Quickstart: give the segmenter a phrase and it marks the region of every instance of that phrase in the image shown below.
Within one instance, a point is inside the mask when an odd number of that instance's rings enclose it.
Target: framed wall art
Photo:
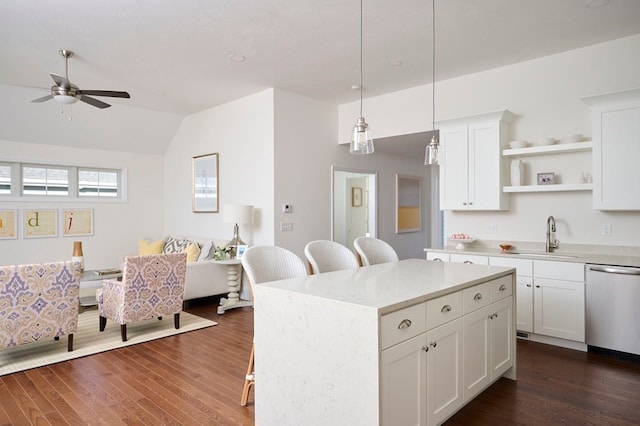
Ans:
[[[363,191],[361,187],[352,187],[352,198],[351,203],[352,207],[361,207],[363,204]]]
[[[64,209],[62,215],[62,236],[80,236],[93,235],[94,231],[93,214],[93,209]]]
[[[57,210],[49,209],[25,209],[23,216],[24,238],[37,238],[56,237],[58,236],[57,225]]]
[[[219,199],[218,195],[219,191],[218,172],[218,153],[213,153],[204,155],[198,156],[192,158],[192,206],[193,212],[200,213],[215,213],[219,212]]]
[[[17,209],[2,209],[0,212],[0,239],[17,239]]]
[[[538,185],[547,185],[554,184],[555,182],[555,178],[554,173],[538,173],[537,176],[537,181]]]
[[[396,174],[396,233],[421,232],[421,177]]]

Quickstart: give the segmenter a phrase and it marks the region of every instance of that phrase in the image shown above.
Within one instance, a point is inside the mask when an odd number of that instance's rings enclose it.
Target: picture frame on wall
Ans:
[[[546,172],[548,173],[538,173],[537,176],[537,181],[538,185],[547,185],[554,184],[555,182],[555,178],[554,173],[550,172]]]
[[[23,218],[24,238],[42,238],[57,237],[58,235],[57,220],[57,210],[53,209],[25,209],[23,212]]]
[[[17,217],[18,219],[17,209],[0,209],[0,239],[17,239]]]
[[[66,237],[69,236],[86,236],[93,235],[94,231],[93,209],[64,209],[62,212],[62,235]]]
[[[192,157],[192,210],[196,213],[219,213],[219,184],[218,180],[219,176],[218,170],[219,162],[219,157],[218,153],[214,153]]]
[[[361,187],[352,187],[351,202],[352,207],[361,207],[363,204],[363,191]]]

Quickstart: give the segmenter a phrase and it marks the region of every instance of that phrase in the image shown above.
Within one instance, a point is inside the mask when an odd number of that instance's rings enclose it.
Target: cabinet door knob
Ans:
[[[427,352],[429,351],[429,347],[427,346],[423,346],[422,349],[423,351]]]
[[[403,319],[398,325],[397,329],[405,329],[410,327],[412,323],[410,319]]]
[[[530,284],[526,284],[527,287],[531,288],[533,286]]]
[[[502,292],[506,290],[506,286],[505,285],[501,285],[499,288],[499,291]]]
[[[447,313],[451,311],[452,309],[450,305],[445,305],[441,308],[441,312],[443,313]]]
[[[430,345],[431,347],[435,348],[437,346],[437,342],[431,342]]]
[[[473,205],[473,202],[468,202],[468,205]]]
[[[466,206],[467,204],[467,202],[463,202],[463,205]]]
[[[473,299],[476,301],[478,301],[482,299],[482,294],[478,293],[476,294],[475,295]]]
[[[538,288],[542,287],[539,285],[534,286],[537,288]]]

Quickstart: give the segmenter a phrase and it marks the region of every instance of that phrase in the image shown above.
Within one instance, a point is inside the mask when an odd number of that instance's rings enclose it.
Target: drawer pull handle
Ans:
[[[478,301],[482,299],[482,294],[478,293],[474,296],[474,301]]]
[[[540,288],[540,285],[536,285],[536,288]]]
[[[410,327],[412,323],[410,319],[405,319],[401,321],[398,326],[398,329],[405,329]]]
[[[450,305],[444,305],[441,309],[441,313],[447,313],[451,311],[452,309]]]
[[[505,285],[501,285],[499,288],[500,293],[501,292],[506,291],[506,287]]]
[[[462,263],[469,264],[473,264],[473,262],[468,260],[466,261],[465,261]]]
[[[437,261],[442,262],[442,259],[440,258],[434,258],[433,261]]]

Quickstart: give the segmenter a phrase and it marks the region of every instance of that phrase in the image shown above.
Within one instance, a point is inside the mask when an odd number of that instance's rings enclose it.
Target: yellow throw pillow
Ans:
[[[191,243],[193,244],[189,244],[186,248],[185,251],[187,255],[187,261],[188,263],[197,261],[201,250],[197,244]]]
[[[164,240],[160,240],[153,242],[149,242],[145,240],[139,240],[139,246],[138,255],[144,255],[161,254],[163,249],[164,244]]]

